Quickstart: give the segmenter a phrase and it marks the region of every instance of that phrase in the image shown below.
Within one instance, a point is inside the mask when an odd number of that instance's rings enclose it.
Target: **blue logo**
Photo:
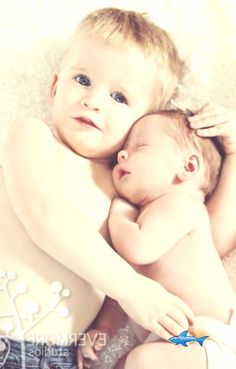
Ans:
[[[176,345],[180,345],[179,344],[185,347],[189,346],[186,344],[189,342],[196,342],[203,346],[203,344],[204,340],[208,338],[210,336],[203,336],[199,338],[194,336],[188,335],[188,331],[183,331],[180,335],[171,337],[169,340],[171,342]]]

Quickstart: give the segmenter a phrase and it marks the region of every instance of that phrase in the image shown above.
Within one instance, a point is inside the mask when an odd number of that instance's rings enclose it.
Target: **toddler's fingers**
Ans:
[[[160,318],[158,322],[159,324],[159,331],[158,335],[167,340],[171,337],[174,336],[178,335],[185,330],[189,329],[188,328],[188,324],[184,327],[176,322],[171,318],[168,316],[166,315],[161,318]]]
[[[196,131],[197,135],[204,137],[213,137],[218,136],[227,137],[231,135],[232,133],[232,127],[231,125],[227,123],[223,123],[223,124],[212,126],[214,127],[198,129]]]
[[[188,324],[184,325],[184,327],[173,320],[172,317],[166,316],[168,315],[163,315],[163,317],[159,317],[157,323],[157,321],[153,324],[153,328],[152,331],[163,339],[167,341],[170,337],[178,335],[185,330],[187,330],[189,326]]]
[[[198,115],[191,117],[188,118],[191,128],[196,129],[200,128],[209,127],[216,125],[223,124],[229,121],[228,116],[229,115],[225,112],[217,113],[219,114],[215,113],[205,112],[207,113],[198,116]]]
[[[223,106],[217,104],[211,103],[207,102],[209,103],[207,103],[201,107],[198,111],[195,112],[194,116],[197,115],[199,115],[203,113],[217,111],[224,109],[224,110],[227,108],[221,107]]]
[[[194,323],[195,317],[190,308],[187,306],[180,300],[176,299],[175,304],[175,308],[172,304],[165,314],[160,314],[158,318],[158,322],[155,321],[154,324],[155,326],[153,331],[157,334],[164,339],[168,340],[172,336],[180,334],[183,331],[188,329],[190,324]]]
[[[173,307],[169,310],[168,315],[170,316],[178,322],[182,327],[187,329],[187,328],[189,324],[193,324],[195,320],[195,316],[193,312],[189,306],[179,298],[176,296],[174,296],[174,302],[173,302],[176,308],[174,310]]]
[[[162,339],[167,340],[175,334],[170,333],[170,331],[169,331],[163,326],[159,323],[160,322],[155,321],[152,326],[151,332],[157,335],[162,338]]]

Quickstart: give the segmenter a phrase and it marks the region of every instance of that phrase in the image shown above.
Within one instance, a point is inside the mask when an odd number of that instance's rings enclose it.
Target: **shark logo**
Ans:
[[[203,336],[199,338],[189,335],[188,336],[188,331],[183,331],[180,335],[171,337],[169,340],[171,342],[175,344],[175,345],[179,345],[179,344],[185,347],[187,347],[187,343],[190,342],[198,342],[202,347],[203,345],[204,340],[208,338],[210,336]]]

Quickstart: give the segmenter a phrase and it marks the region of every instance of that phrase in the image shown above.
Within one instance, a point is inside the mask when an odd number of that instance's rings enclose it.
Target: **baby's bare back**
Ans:
[[[212,317],[222,321],[227,322],[231,313],[230,308],[236,306],[235,295],[212,240],[210,232],[209,225],[202,222],[203,224],[184,237],[164,255],[157,261],[149,265],[139,266],[138,271],[161,283],[167,290],[183,299],[192,309],[196,315],[203,315]]]
[[[1,246],[0,289],[0,332],[9,334],[30,339],[42,339],[54,341],[58,338],[72,340],[89,325],[96,315],[101,305],[103,298],[102,293],[96,290],[84,280],[48,255],[34,244],[27,235],[15,213],[8,198],[4,182],[3,171],[0,167],[0,238]],[[107,239],[107,230],[106,221],[113,192],[109,172],[102,174],[102,183],[97,184],[94,178],[98,178],[91,175],[91,169],[85,159],[80,158],[81,164],[75,155],[62,146],[59,146],[59,157],[63,173],[65,191],[69,201],[73,201],[103,235]],[[78,239],[78,247],[83,247],[83,241]],[[9,298],[14,295],[16,296],[12,303]],[[16,307],[18,313],[13,312]],[[99,208],[99,213],[95,210]]]

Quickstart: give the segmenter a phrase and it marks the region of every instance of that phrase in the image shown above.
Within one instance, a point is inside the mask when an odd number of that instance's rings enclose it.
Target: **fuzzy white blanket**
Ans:
[[[153,20],[169,31],[179,48],[182,55],[188,62],[190,66],[190,71],[186,79],[179,104],[186,105],[193,109],[200,107],[205,101],[213,101],[227,106],[236,109],[236,39],[235,0],[229,0],[144,0],[92,0],[87,2],[76,0],[21,0],[0,0],[0,46],[1,50],[0,65],[0,144],[4,138],[5,134],[10,126],[18,117],[29,116],[37,116],[47,121],[50,120],[48,94],[51,76],[59,61],[67,38],[78,22],[87,12],[99,7],[110,6],[115,6],[135,9],[139,11],[148,11]],[[103,355],[104,361],[97,368],[111,368],[114,360],[115,353],[124,350],[133,339],[129,329],[125,327]],[[233,285],[236,290],[236,248],[223,262]]]

